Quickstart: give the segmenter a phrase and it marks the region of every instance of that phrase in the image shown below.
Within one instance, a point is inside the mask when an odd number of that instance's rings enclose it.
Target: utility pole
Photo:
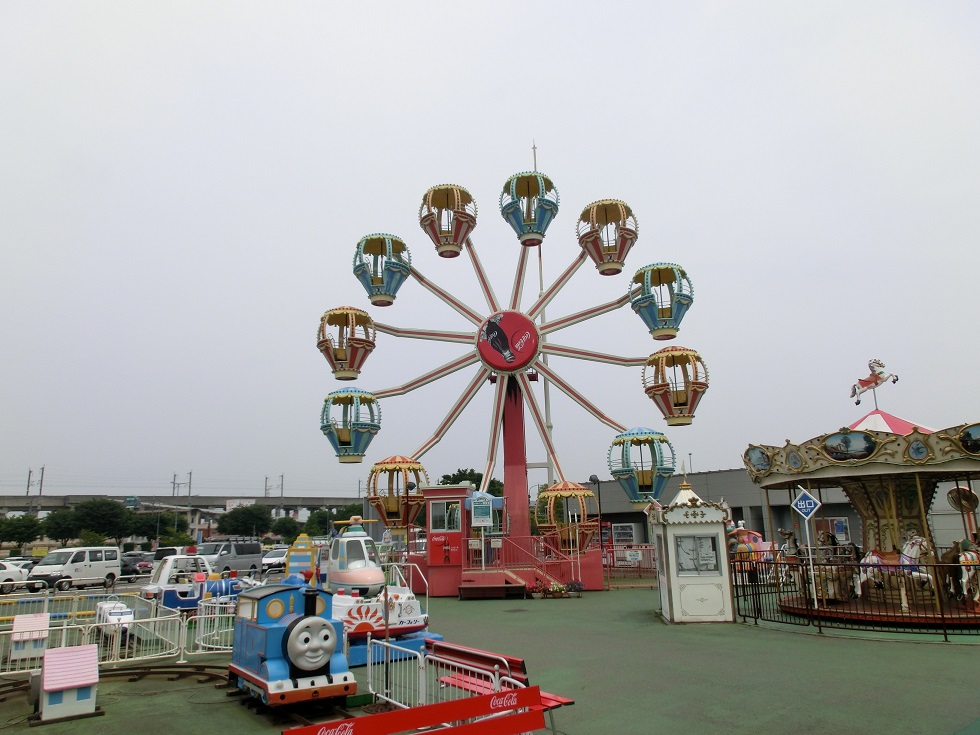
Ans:
[[[191,535],[196,544],[196,535],[192,535],[191,532],[192,528],[193,512],[191,497],[192,487],[192,472],[188,471],[188,480],[187,484],[188,488],[188,534]]]
[[[189,471],[188,476],[188,481],[185,483],[177,482],[177,475],[175,472],[173,479],[173,495],[176,497],[172,511],[174,518],[174,526],[173,528],[175,535],[177,531],[177,519],[178,515],[176,509],[178,506],[179,494],[179,490],[181,487],[186,485],[188,488],[188,526],[190,526],[190,521],[191,507],[190,503],[191,481],[191,474]]]
[[[25,497],[29,497],[31,487],[35,484],[37,484],[39,488],[37,510],[35,510],[32,502],[28,502],[28,513],[37,516],[41,510],[41,499],[43,492],[43,488],[44,466],[41,467],[39,481],[32,481],[33,469],[29,468]]]
[[[284,475],[281,473],[279,486],[280,492],[279,515],[281,519],[283,516],[283,509],[284,487]]]

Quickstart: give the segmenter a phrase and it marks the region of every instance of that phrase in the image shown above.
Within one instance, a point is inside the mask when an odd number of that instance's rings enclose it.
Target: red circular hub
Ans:
[[[531,364],[538,354],[539,340],[538,331],[532,320],[520,312],[505,310],[493,314],[482,324],[478,334],[477,347],[482,360],[491,370],[507,373],[515,373],[524,370]]]

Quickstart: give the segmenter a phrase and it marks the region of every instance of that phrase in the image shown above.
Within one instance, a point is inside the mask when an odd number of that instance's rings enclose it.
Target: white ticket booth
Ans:
[[[731,622],[734,618],[726,539],[727,506],[699,499],[685,480],[680,486],[680,492],[669,505],[651,507],[649,514],[651,528],[655,541],[662,615],[669,622]]]

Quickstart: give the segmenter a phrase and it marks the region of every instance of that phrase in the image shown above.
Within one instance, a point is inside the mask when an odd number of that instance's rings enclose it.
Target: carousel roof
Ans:
[[[875,431],[887,432],[904,436],[911,433],[917,428],[921,434],[929,434],[934,433],[934,429],[925,427],[920,424],[916,424],[877,409],[872,411],[854,423],[849,425],[850,430]]]

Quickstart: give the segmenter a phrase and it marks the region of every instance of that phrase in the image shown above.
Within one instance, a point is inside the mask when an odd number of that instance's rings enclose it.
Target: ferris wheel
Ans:
[[[585,206],[575,226],[579,249],[565,270],[526,307],[522,302],[532,254],[543,247],[544,238],[559,209],[559,194],[551,179],[539,171],[517,173],[506,180],[499,197],[499,212],[516,234],[520,247],[514,279],[506,299],[499,299],[479,258],[472,235],[477,223],[477,203],[461,185],[439,185],[425,191],[419,211],[419,222],[442,258],[457,258],[465,251],[486,306],[473,307],[426,277],[414,263],[404,239],[383,232],[364,236],[357,245],[352,270],[375,307],[392,307],[400,288],[411,278],[470,323],[469,329],[457,331],[402,327],[376,321],[365,311],[350,306],[328,310],[322,317],[316,343],[339,380],[354,380],[375,346],[377,332],[405,339],[431,340],[460,346],[459,356],[400,385],[372,391],[349,387],[331,392],[324,402],[320,426],[342,462],[360,462],[381,424],[380,401],[407,393],[468,368],[474,368],[472,377],[432,433],[409,455],[384,460],[384,468],[411,466],[418,481],[419,460],[444,437],[482,387],[494,385],[483,484],[485,489],[497,464],[499,444],[503,446],[505,499],[515,509],[528,498],[525,417],[529,415],[559,482],[553,487],[591,496],[585,488],[567,480],[549,429],[547,414],[530,385],[543,377],[546,392],[551,384],[617,434],[609,449],[609,469],[633,500],[657,497],[674,469],[673,450],[663,433],[642,427],[630,429],[607,416],[547,362],[550,356],[598,362],[621,367],[642,367],[642,387],[671,425],[691,424],[697,404],[708,387],[707,369],[697,351],[670,346],[647,357],[624,357],[550,341],[559,331],[630,304],[656,341],[673,339],[694,298],[691,282],[681,265],[659,262],[637,270],[621,298],[556,318],[545,318],[546,308],[588,259],[602,277],[619,275],[638,236],[637,220],[627,203],[607,198]],[[510,513],[510,534],[530,535],[527,513]],[[399,500],[391,490],[388,505],[396,518],[399,507],[419,509],[420,503]]]

